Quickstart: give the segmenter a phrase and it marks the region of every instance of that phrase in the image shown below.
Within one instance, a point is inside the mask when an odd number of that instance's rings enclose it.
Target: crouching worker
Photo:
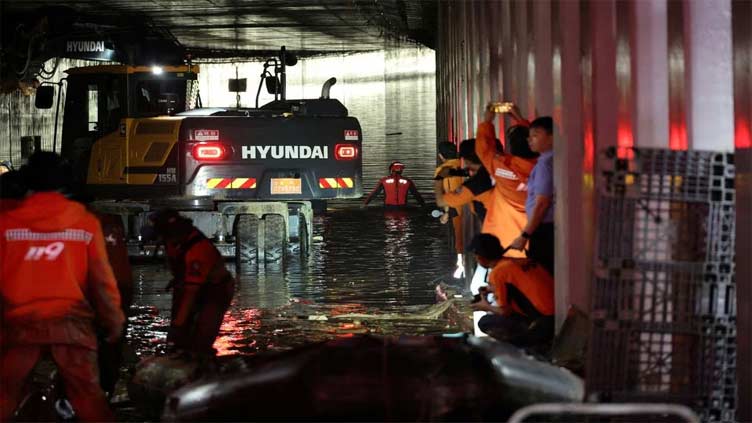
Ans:
[[[235,290],[235,279],[225,267],[223,258],[212,242],[208,239],[193,225],[191,220],[183,217],[173,210],[166,210],[153,215],[154,231],[165,241],[169,265],[174,277],[170,285],[173,291],[171,318],[171,324],[167,340],[172,349],[189,352],[201,357],[214,356],[215,352],[213,346],[225,314],[230,305]]]
[[[469,248],[474,253],[479,264],[492,270],[487,280],[495,297],[496,305],[492,305],[487,302],[484,295],[480,295],[480,301],[472,304],[475,310],[490,312],[479,320],[478,325],[483,332],[499,340],[508,342],[519,347],[547,348],[554,335],[554,281],[545,268],[526,259],[503,258],[504,250],[495,236],[483,233],[475,236]]]
[[[67,397],[81,421],[107,421],[115,419],[99,384],[97,360],[97,340],[95,323],[105,328],[107,342],[115,342],[121,337],[124,319],[115,278],[105,251],[105,242],[99,221],[81,205],[65,198],[60,192],[70,180],[72,169],[56,154],[49,152],[35,152],[21,171],[30,193],[17,207],[0,213],[0,309],[2,313],[0,339],[0,421],[7,421],[19,404],[29,374],[43,355],[51,355],[57,367]]]

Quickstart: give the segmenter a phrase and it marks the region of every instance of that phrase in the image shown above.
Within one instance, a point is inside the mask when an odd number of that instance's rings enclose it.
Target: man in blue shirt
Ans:
[[[538,160],[529,177],[526,205],[527,224],[518,238],[514,240],[510,247],[520,250],[524,249],[528,242],[530,243],[528,256],[542,265],[553,275],[554,271],[554,204],[553,157],[553,119],[549,117],[540,117],[531,122],[528,142],[532,151],[540,153]]]

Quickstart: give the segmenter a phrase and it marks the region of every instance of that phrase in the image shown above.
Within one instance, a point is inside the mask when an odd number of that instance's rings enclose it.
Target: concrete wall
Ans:
[[[487,101],[507,100],[516,102],[528,116],[553,115],[558,128],[555,145],[555,171],[557,187],[556,232],[557,239],[556,286],[557,319],[560,324],[570,303],[589,310],[593,236],[598,217],[594,212],[599,154],[605,147],[618,146],[621,155],[628,155],[630,146],[731,151],[751,145],[752,100],[750,24],[752,17],[748,0],[650,0],[540,0],[534,1],[502,0],[467,2],[442,2],[439,8],[439,27],[437,55],[437,134],[440,139],[460,140],[472,137],[482,108]],[[748,352],[743,352],[740,371],[750,372]],[[752,300],[738,296],[739,310],[750,308]],[[749,319],[738,322],[740,330],[749,331]],[[745,275],[736,282],[749,284],[752,277]],[[497,127],[502,137],[505,122],[499,121]]]
[[[25,91],[17,90],[11,93],[0,94],[0,160],[9,160],[17,164],[21,162],[20,140],[22,136],[40,136],[43,150],[52,150],[55,125],[55,103],[50,110],[39,110],[34,107],[35,96],[33,88]],[[52,59],[45,64],[45,68],[49,70],[55,69],[54,74],[48,81],[57,82],[66,76],[65,70],[74,67],[94,65],[98,62],[80,60],[62,59],[58,61]],[[61,106],[58,121],[57,144],[57,151],[59,151],[65,98],[65,90],[63,90],[60,102]],[[54,100],[56,103],[59,90],[56,86],[56,96]]]

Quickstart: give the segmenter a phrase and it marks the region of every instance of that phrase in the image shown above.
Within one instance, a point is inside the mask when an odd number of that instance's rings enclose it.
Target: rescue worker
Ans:
[[[495,113],[487,108],[484,114],[484,120],[479,124],[476,135],[476,153],[486,169],[495,180],[495,188],[492,205],[487,212],[487,219],[490,219],[489,225],[494,225],[495,229],[491,231],[500,241],[504,245],[509,245],[515,240],[527,223],[527,218],[525,207],[527,196],[527,180],[537,160],[537,154],[531,151],[526,143],[510,143],[509,153],[498,153],[494,147],[495,131],[493,123]],[[525,257],[524,251],[510,249],[506,254],[507,257]],[[517,126],[510,129],[510,134],[515,138],[522,138],[517,135],[528,129]]]
[[[72,174],[70,167],[55,153],[39,151],[33,154],[21,173],[31,193],[18,207],[0,214],[0,294],[2,315],[2,339],[0,349],[0,420],[6,420],[11,416],[21,397],[26,379],[43,354],[49,353],[56,364],[68,399],[82,421],[110,421],[114,418],[99,383],[97,360],[97,341],[95,323],[105,328],[108,343],[116,341],[122,334],[124,316],[120,308],[120,298],[113,273],[106,256],[105,243],[98,220],[81,205],[65,198],[59,191],[66,185]]]
[[[406,166],[398,161],[394,161],[389,166],[390,175],[380,179],[376,186],[363,202],[366,206],[376,196],[383,191],[384,193],[384,207],[403,207],[407,205],[407,198],[408,192],[412,194],[420,206],[424,206],[425,202],[411,179],[401,176]]]
[[[154,230],[165,241],[168,261],[174,277],[169,286],[173,291],[171,324],[167,340],[172,349],[186,351],[201,357],[212,357],[216,354],[213,346],[225,314],[230,305],[235,290],[235,279],[225,267],[223,258],[215,246],[192,224],[191,220],[183,217],[174,210],[169,209],[160,212],[153,216]]]
[[[528,256],[540,263],[554,276],[554,221],[555,193],[553,169],[553,143],[554,139],[553,126],[553,118],[545,116],[537,118],[531,123],[529,141],[531,150],[540,153],[540,159],[531,172],[529,182],[526,201],[527,223],[525,227],[521,229],[519,236],[511,242],[511,247],[522,251],[529,242],[530,246]]]
[[[473,309],[490,313],[480,319],[478,325],[482,331],[495,338],[522,347],[547,347],[554,335],[554,281],[550,274],[540,265],[529,259],[510,259],[504,257],[504,250],[496,237],[490,234],[481,233],[476,236],[468,249],[474,251],[477,261],[483,266],[492,270],[488,278],[489,284],[493,290],[496,305],[491,305],[482,294],[479,301],[472,304]]]
[[[447,193],[453,192],[462,186],[465,178],[462,176],[461,167],[461,162],[457,157],[457,150],[455,144],[450,142],[440,142],[437,147],[440,164],[435,171],[434,180],[439,182],[442,192]],[[455,251],[457,255],[456,269],[453,276],[458,279],[464,276],[464,267],[463,256],[464,246],[462,222],[463,216],[463,208],[460,206],[453,209],[451,221]],[[448,216],[449,206],[444,206],[445,216],[442,216],[441,224],[446,224],[448,220],[443,217]],[[458,176],[453,176],[449,174],[460,171]]]
[[[491,178],[475,152],[476,139],[467,139],[460,144],[460,154],[465,168],[471,177],[464,182],[462,187],[454,192],[445,194],[438,189],[438,183],[434,187],[437,205],[442,206],[460,207],[465,204],[473,204],[473,210],[482,223],[480,232],[495,234],[498,229],[499,222],[486,218],[487,210],[492,208],[494,199],[494,189]],[[480,289],[487,286],[487,278],[490,270],[477,263],[470,285],[470,290],[473,295],[478,295]],[[473,316],[475,336],[485,336],[478,326],[478,322],[487,313],[480,311],[474,311]],[[511,138],[507,136],[508,142],[513,145],[523,141],[526,145],[526,140],[517,137]]]
[[[475,139],[469,139],[463,141],[460,145],[459,155],[463,162],[463,168],[469,178],[463,181],[460,187],[450,192],[444,190],[440,180],[434,180],[434,192],[436,196],[436,202],[439,207],[450,207],[457,210],[466,204],[472,204],[472,210],[483,224],[482,232],[488,232],[485,218],[487,206],[490,206],[493,186],[491,178],[475,153]],[[454,172],[444,168],[438,177],[450,175]]]

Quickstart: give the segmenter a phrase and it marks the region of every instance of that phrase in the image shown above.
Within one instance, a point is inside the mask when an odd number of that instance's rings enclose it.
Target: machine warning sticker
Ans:
[[[197,141],[219,141],[219,130],[209,129],[195,129],[193,139]]]
[[[357,130],[345,130],[344,133],[344,140],[347,141],[357,141],[359,136],[359,134]]]

